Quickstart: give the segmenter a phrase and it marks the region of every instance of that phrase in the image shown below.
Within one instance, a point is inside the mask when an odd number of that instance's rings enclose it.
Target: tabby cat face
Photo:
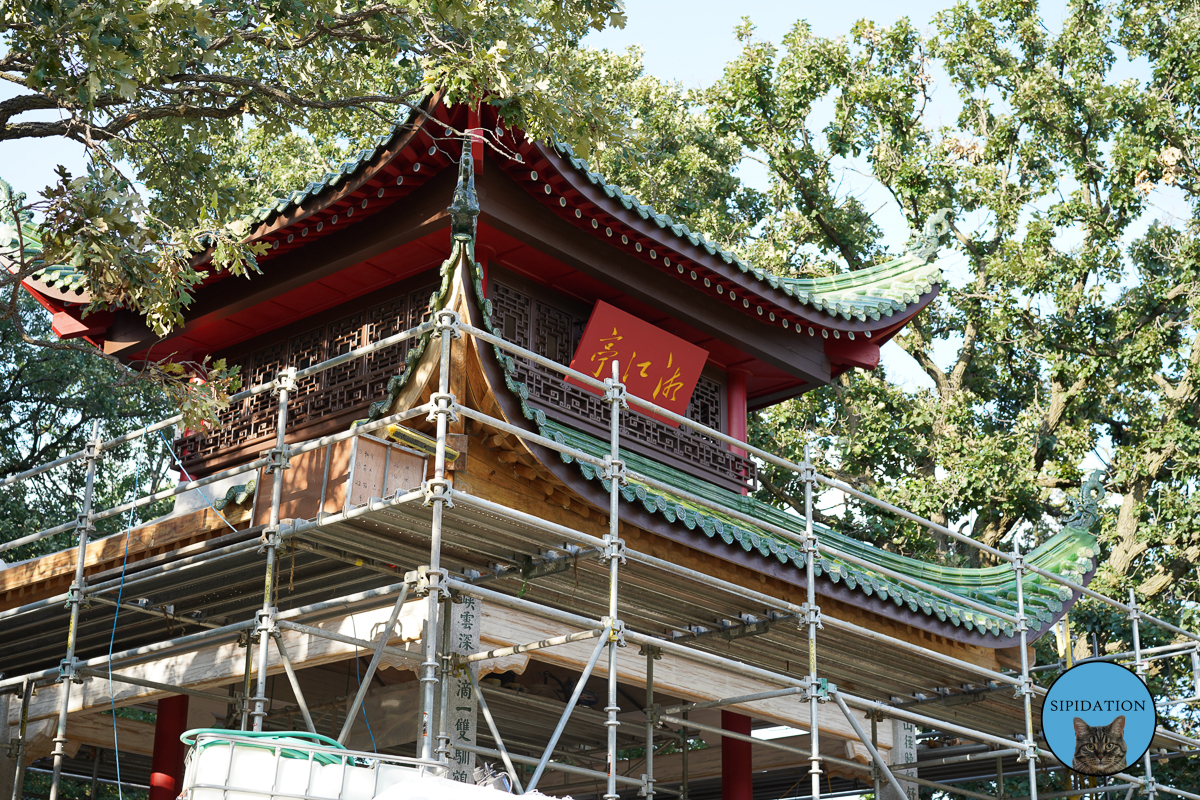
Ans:
[[[1121,771],[1127,766],[1126,759],[1127,748],[1123,736],[1126,716],[1120,715],[1107,725],[1091,726],[1076,716],[1073,721],[1076,735],[1076,747],[1072,767],[1076,771],[1093,775],[1108,775]]]

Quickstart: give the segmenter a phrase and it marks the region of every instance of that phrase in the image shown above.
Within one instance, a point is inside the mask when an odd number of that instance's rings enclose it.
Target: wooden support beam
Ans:
[[[737,675],[668,655],[654,664],[655,690],[693,702],[707,701],[777,689],[779,685]],[[574,632],[565,626],[521,612],[484,604],[482,636],[483,647],[504,645],[514,642],[535,641]],[[808,707],[792,695],[728,707],[743,714],[804,730],[808,728]],[[820,706],[821,739],[837,749],[834,755],[844,756],[844,744],[833,739],[857,741],[857,734],[836,706],[831,703]],[[584,641],[538,650],[538,660],[578,670],[587,664],[594,643]],[[637,686],[645,684],[645,659],[621,651],[618,656],[618,670],[621,681]],[[879,732],[881,750],[889,750],[893,744],[890,728],[884,725]],[[599,676],[607,674],[605,660],[601,659],[593,674]],[[869,721],[861,712],[855,711],[862,725],[869,727]]]
[[[76,549],[72,548],[11,566],[0,572],[0,609],[10,608],[52,596],[67,589],[74,576],[77,559]],[[175,550],[229,532],[226,522],[210,507],[195,512],[133,529],[128,538],[128,564],[151,556]],[[126,536],[112,536],[88,543],[85,556],[85,575],[89,576],[121,565],[126,559]],[[249,508],[231,507],[226,517],[238,528],[245,528],[249,520]]]
[[[219,687],[242,678],[244,667],[244,651],[234,642],[207,649],[126,668],[118,668],[115,672],[170,685],[204,689]],[[296,669],[346,660],[362,654],[361,648],[321,637],[283,629],[282,638]],[[317,623],[312,626],[350,637],[375,638],[390,614],[390,608],[384,607]],[[418,650],[427,606],[424,600],[414,600],[405,604],[394,636],[388,642],[393,646]],[[71,689],[69,712],[76,712],[108,707],[110,702],[108,681],[93,678]],[[119,707],[158,699],[170,693],[115,681],[112,686],[113,702]],[[62,686],[55,685],[39,689],[30,706],[30,721],[57,716]],[[271,674],[283,673],[284,669],[276,651],[270,649],[267,672]],[[382,665],[411,670],[411,662],[386,655]]]

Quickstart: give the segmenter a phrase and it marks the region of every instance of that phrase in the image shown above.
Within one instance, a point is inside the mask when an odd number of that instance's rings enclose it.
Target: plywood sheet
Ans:
[[[379,498],[419,488],[425,476],[426,457],[412,452],[402,447],[371,436],[363,435],[355,439],[355,448],[350,467],[350,484],[348,490],[348,507],[360,506],[373,498]]]

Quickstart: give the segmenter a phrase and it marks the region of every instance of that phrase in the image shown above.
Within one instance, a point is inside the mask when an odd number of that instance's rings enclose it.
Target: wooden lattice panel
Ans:
[[[358,310],[264,346],[229,362],[240,366],[245,386],[251,386],[272,381],[286,365],[301,369],[413,327],[429,317],[428,303],[437,284],[425,284],[382,303]],[[364,416],[369,405],[384,396],[388,380],[403,371],[406,357],[415,340],[408,340],[299,381],[289,401],[288,430],[311,425],[324,419],[359,411]],[[192,434],[177,441],[177,447],[189,472],[205,473],[208,461],[237,449],[243,453],[243,462],[270,446],[275,434],[277,407],[274,394],[264,393],[232,406],[220,415],[221,429],[208,436]]]
[[[641,450],[672,465],[733,488],[739,488],[755,478],[755,467],[752,461],[730,452],[725,446],[684,427],[674,428],[638,413],[622,414],[621,435],[641,445]],[[499,281],[492,283],[493,323],[506,339],[563,364],[570,363],[586,320],[537,297]],[[530,400],[552,417],[594,434],[607,437],[608,408],[598,396],[564,382],[560,374],[518,357],[516,378],[528,386]],[[724,427],[723,401],[720,383],[701,376],[687,410],[687,417],[719,431]]]

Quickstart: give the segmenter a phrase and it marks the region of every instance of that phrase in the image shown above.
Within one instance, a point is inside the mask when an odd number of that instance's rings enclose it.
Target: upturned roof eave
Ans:
[[[650,245],[637,250],[638,257],[696,291],[705,292],[744,315],[785,332],[825,338],[842,335],[871,337],[892,330],[921,310],[940,288],[940,275],[926,259],[908,255],[880,267],[813,280],[784,279],[758,269],[610,184],[562,145],[523,141],[519,131],[505,130],[504,142],[516,151],[516,157],[498,159],[503,169],[516,177],[529,174],[531,155],[540,163],[552,165],[560,189],[602,213],[607,222],[601,226],[594,217],[582,222],[579,208],[569,219],[591,237],[618,247],[621,234],[614,237],[607,220]],[[343,212],[345,226],[356,209],[361,211],[354,223],[397,201],[450,163],[436,143],[451,134],[450,122],[454,109],[443,105],[441,95],[433,94],[371,147],[319,179],[243,218],[251,227],[245,241],[266,243],[271,249],[259,258],[263,265],[289,250],[311,244],[321,237],[322,225],[308,222]],[[543,188],[550,183],[518,180],[525,190],[546,204]],[[198,253],[193,265],[203,268],[212,253]],[[223,281],[225,274],[213,274],[205,283]],[[560,191],[552,200],[566,200]]]
[[[744,314],[793,331],[797,322],[814,330],[836,331],[870,336],[916,314],[940,289],[940,273],[924,258],[909,254],[880,266],[856,272],[812,281],[813,285],[771,275],[755,268],[680,224],[668,225],[669,219],[607,182],[597,173],[587,171],[574,156],[551,144],[533,143],[526,149],[536,152],[540,162],[554,166],[554,177],[539,176],[536,185],[552,189],[544,197],[524,179],[527,190],[552,208],[556,198],[568,202],[562,208],[569,212],[580,210],[576,225],[587,230],[589,223],[578,206],[589,205],[600,211],[593,235],[621,247],[619,230],[611,236],[602,236],[611,221],[655,245],[644,245],[637,255],[651,265],[675,275],[685,285],[694,284],[690,273],[699,267],[695,288],[701,291],[730,286],[739,294],[731,304],[740,304]],[[878,309],[863,309],[851,303],[827,308],[818,293],[826,286],[841,291],[857,287],[864,296],[879,298]],[[923,267],[937,280],[917,280],[901,301],[885,297],[883,292],[871,293],[871,288]],[[534,159],[526,158],[524,162],[511,162],[501,165],[509,172],[528,172]],[[728,291],[707,293],[727,298]],[[564,182],[565,187],[553,187],[554,179]],[[704,286],[704,277],[709,277],[713,286]]]

